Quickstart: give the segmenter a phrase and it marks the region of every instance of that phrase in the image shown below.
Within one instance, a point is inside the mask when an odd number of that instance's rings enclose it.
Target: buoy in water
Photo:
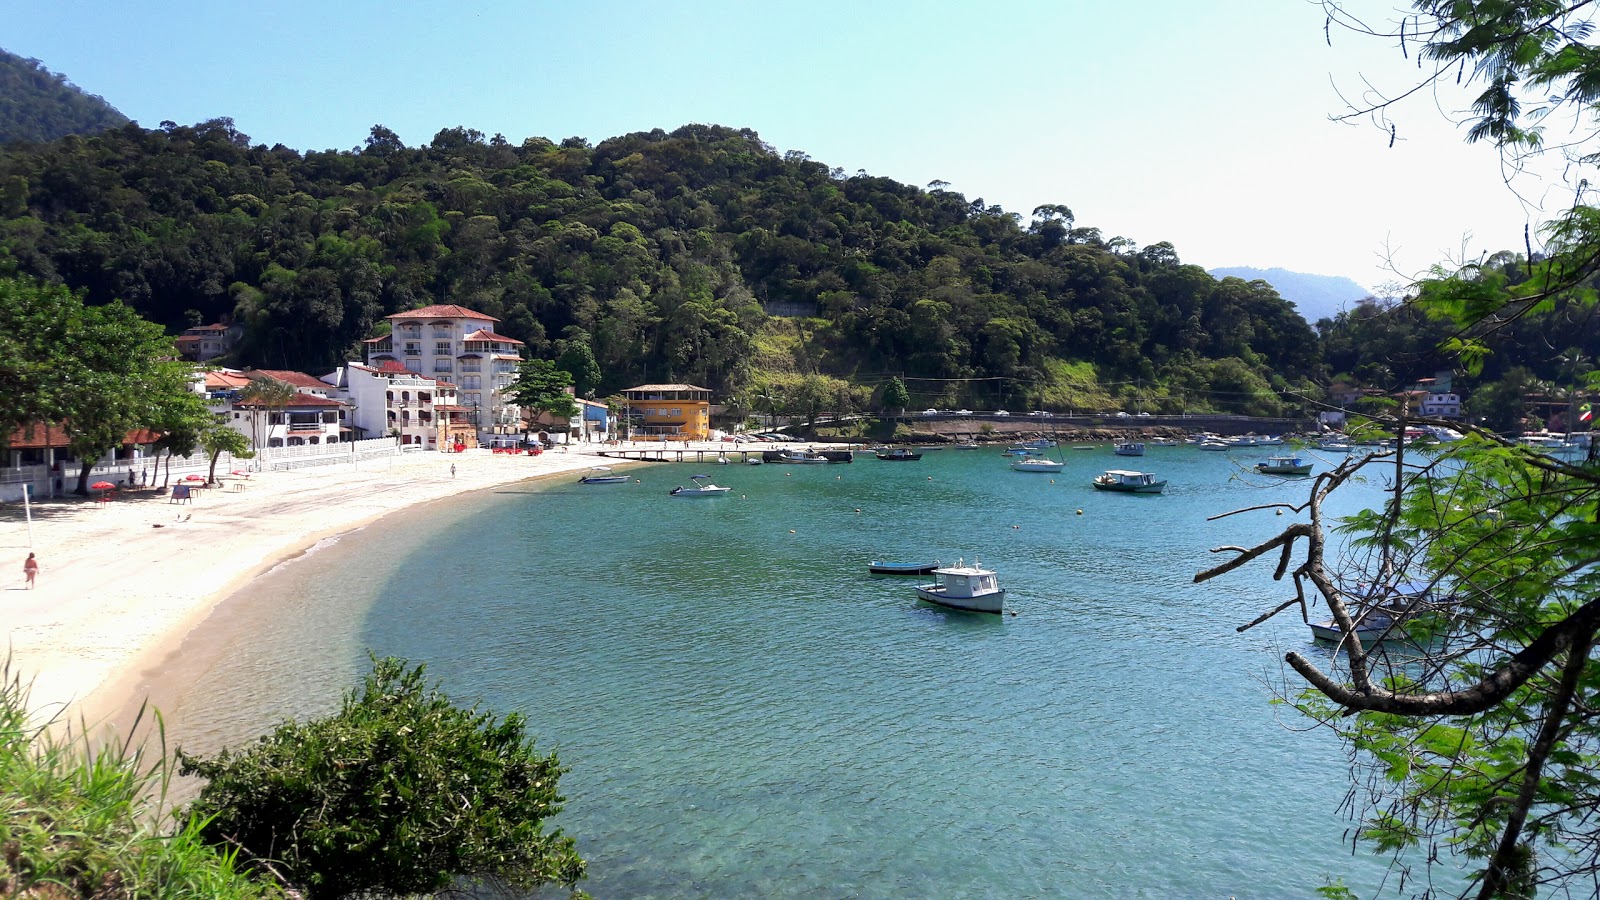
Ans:
[[[794,534],[797,532],[793,529],[790,529],[789,532],[790,534]]]
[[[1083,514],[1083,510],[1081,508],[1076,510],[1076,514],[1080,516],[1084,515]]]

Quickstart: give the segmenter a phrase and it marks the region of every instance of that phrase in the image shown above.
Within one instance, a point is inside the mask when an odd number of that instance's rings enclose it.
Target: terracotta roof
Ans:
[[[41,425],[19,427],[13,431],[8,445],[10,449],[28,449],[65,448],[71,441],[62,425]],[[125,433],[123,444],[147,444],[160,439],[160,434],[148,429],[137,429]]]
[[[186,332],[206,331],[207,332],[225,332],[229,327],[221,324],[211,324],[209,325],[198,326],[186,329]]]
[[[524,342],[506,336],[500,335],[488,329],[481,329],[463,337],[463,341],[494,341],[522,345]]]
[[[392,334],[363,340],[363,342],[368,344],[392,341]]]
[[[341,401],[310,394],[297,392],[293,400],[280,406],[274,404],[275,408],[289,409],[311,407],[341,407],[349,405]],[[234,404],[235,408],[265,408],[267,404],[256,401],[241,401]]]
[[[386,357],[378,357],[382,361],[372,370],[382,374],[405,375],[410,375],[421,377],[420,373],[410,370],[400,363],[392,358]]]
[[[251,378],[260,377],[266,377],[286,383],[296,387],[307,387],[327,390],[331,385],[305,373],[288,370],[266,370],[252,369],[243,373]]]
[[[204,373],[206,388],[211,390],[241,388],[246,386],[251,382],[249,378],[241,374],[223,371],[208,371]]]
[[[387,316],[388,319],[420,318],[466,318],[479,319],[494,322],[500,321],[496,318],[456,305],[432,305],[423,308]]]
[[[453,390],[458,388],[458,386],[452,383],[445,381],[436,381],[437,388],[442,389],[449,389]]]

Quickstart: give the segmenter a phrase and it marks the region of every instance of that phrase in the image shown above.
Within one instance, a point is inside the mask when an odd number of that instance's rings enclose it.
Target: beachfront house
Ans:
[[[173,340],[181,359],[196,362],[203,362],[224,355],[230,350],[242,329],[221,324],[209,324],[189,328]]]
[[[240,374],[250,380],[267,378],[290,385],[295,389],[292,396],[284,403],[269,403],[263,400],[243,399],[244,389],[231,402],[224,422],[250,440],[253,448],[320,446],[340,443],[347,439],[341,428],[341,412],[348,404],[331,397],[332,386],[305,373],[283,370],[248,370]]]
[[[626,412],[634,439],[686,441],[702,441],[710,438],[710,389],[687,384],[651,384],[633,387],[621,392],[628,404]]]
[[[468,411],[459,404],[457,387],[449,381],[424,377],[405,368],[392,359],[375,366],[349,362],[320,379],[334,389],[335,397],[346,402],[346,424],[358,440],[395,436],[402,447],[419,447],[431,450],[477,447],[477,436]]]
[[[82,463],[70,450],[68,433],[58,424],[41,423],[13,430],[5,449],[4,467],[0,469],[0,501],[20,501],[24,485],[29,486],[31,498],[59,497],[75,487]],[[122,444],[96,461],[91,473],[91,480],[106,480],[118,485],[142,483],[150,478],[150,468],[157,456],[152,446],[159,436],[156,432],[140,429],[127,433]]]
[[[506,393],[515,378],[524,343],[493,331],[498,319],[457,305],[435,305],[387,317],[391,326],[391,334],[366,340],[367,365],[378,369],[388,361],[422,377],[447,380],[458,387],[458,401],[476,428],[477,444],[493,444],[496,436],[517,435],[521,431],[522,413]]]

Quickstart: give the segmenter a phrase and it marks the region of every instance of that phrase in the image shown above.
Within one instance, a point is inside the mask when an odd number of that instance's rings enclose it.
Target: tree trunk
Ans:
[[[220,448],[210,455],[210,463],[206,485],[210,486],[216,483],[215,468],[222,452]]]
[[[89,492],[88,486],[90,475],[93,465],[93,461],[86,461],[82,463],[78,479],[78,483],[73,493],[83,496],[88,496]]]

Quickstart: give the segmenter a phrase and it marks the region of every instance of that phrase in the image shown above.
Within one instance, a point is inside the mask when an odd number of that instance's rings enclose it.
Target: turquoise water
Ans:
[[[197,679],[184,708],[229,711],[188,736],[192,745],[241,740],[281,717],[325,709],[364,663],[364,648],[426,661],[452,695],[526,713],[542,747],[558,749],[565,765],[563,827],[579,839],[595,897],[1306,896],[1331,873],[1370,893],[1384,875],[1382,863],[1349,851],[1336,808],[1349,786],[1344,755],[1331,737],[1268,705],[1284,651],[1311,647],[1294,614],[1241,636],[1233,629],[1291,594],[1262,564],[1200,587],[1192,574],[1220,560],[1208,548],[1255,542],[1291,520],[1264,512],[1207,523],[1207,517],[1238,507],[1303,498],[1307,483],[1236,474],[1259,457],[1154,447],[1143,460],[1124,460],[1101,448],[1061,451],[1068,468],[1058,475],[1014,474],[994,451],[936,451],[919,462],[816,466],[638,467],[641,485],[513,487],[399,515],[262,579],[249,603],[266,611],[232,638],[226,664]],[[866,575],[868,559],[979,558],[999,571],[1014,617],[957,613],[915,603],[910,580]],[[1108,467],[1139,467],[1171,480],[1163,496],[1093,492],[1089,478]],[[734,491],[717,500],[670,499],[665,491],[702,471]]]

